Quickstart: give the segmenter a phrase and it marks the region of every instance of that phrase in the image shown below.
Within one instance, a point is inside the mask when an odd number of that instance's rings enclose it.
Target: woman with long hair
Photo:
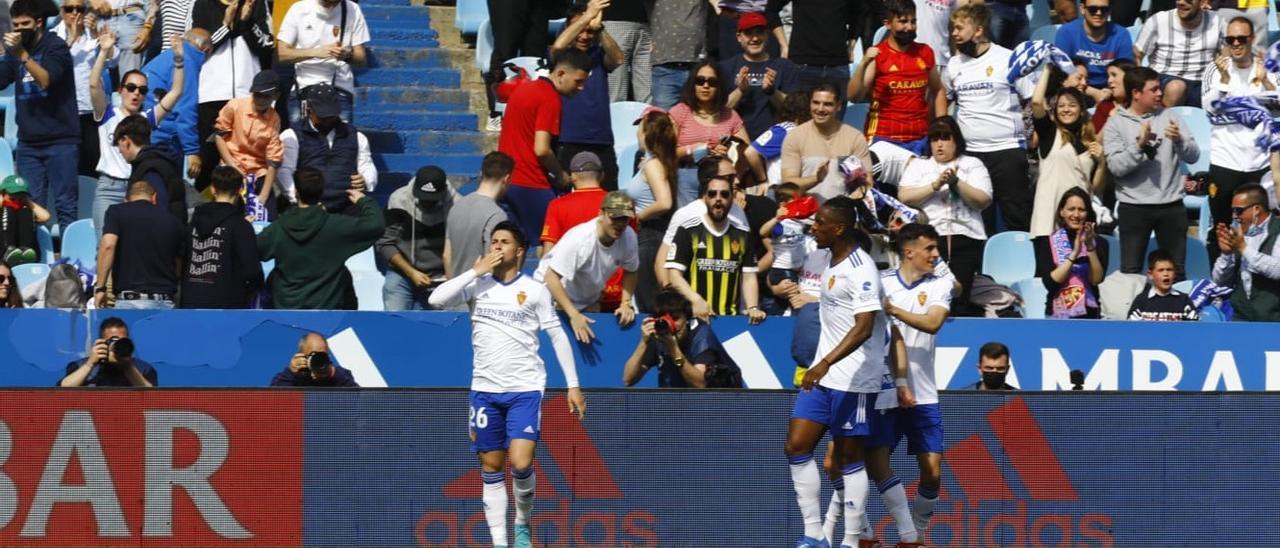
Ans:
[[[908,163],[900,179],[898,200],[923,212],[942,238],[938,250],[963,288],[952,308],[952,315],[972,315],[978,311],[968,303],[973,280],[981,265],[986,236],[981,212],[992,203],[992,185],[988,171],[980,159],[965,154],[965,141],[957,122],[952,116],[941,116],[931,123],[928,133],[931,156],[914,159]]]
[[[677,185],[676,130],[671,118],[661,110],[653,109],[642,115],[637,131],[638,144],[644,156],[635,175],[625,186],[624,190],[635,202],[639,227],[637,236],[640,265],[635,293],[639,312],[650,312],[653,308],[653,299],[659,289],[658,282],[654,266],[658,249],[674,208]]]
[[[1036,274],[1047,289],[1046,317],[1065,319],[1072,318],[1100,318],[1100,310],[1098,285],[1105,278],[1109,249],[1107,240],[1096,236],[1094,229],[1094,213],[1088,193],[1083,188],[1073,187],[1065,191],[1057,203],[1054,229],[1049,235],[1035,238],[1033,242],[1036,256]]]
[[[1088,118],[1086,96],[1075,87],[1063,87],[1048,98],[1050,68],[1046,68],[1046,72],[1035,89],[1031,102],[1034,129],[1038,138],[1037,153],[1039,160],[1039,172],[1035,192],[1030,227],[1032,237],[1048,236],[1053,230],[1056,213],[1053,207],[1068,188],[1078,188],[1094,193],[1102,192],[1106,178],[1102,146]]]
[[[722,75],[717,63],[704,61],[693,68],[681,92],[681,101],[669,110],[677,131],[677,155],[682,165],[692,166],[697,160],[706,155],[726,155],[728,151],[727,138],[735,138],[744,143],[749,142],[744,123],[738,114],[726,105],[732,84]]]
[[[0,261],[0,308],[24,308],[23,300],[21,296],[18,282],[14,277],[11,269],[7,263]]]

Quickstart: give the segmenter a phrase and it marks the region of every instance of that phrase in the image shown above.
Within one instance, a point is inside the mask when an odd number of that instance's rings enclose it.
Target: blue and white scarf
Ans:
[[[1254,130],[1260,124],[1266,124],[1267,131],[1258,137],[1254,144],[1261,150],[1272,152],[1280,150],[1280,121],[1272,113],[1271,107],[1280,106],[1280,98],[1273,92],[1251,96],[1231,96],[1212,102],[1213,114],[1208,117],[1213,125],[1224,125],[1239,124]]]
[[[1075,68],[1069,55],[1049,42],[1036,40],[1024,42],[1015,47],[1009,60],[1007,80],[1011,84],[1016,84],[1019,79],[1028,78],[1032,85],[1037,84],[1042,73],[1043,66],[1047,63],[1052,63],[1065,73],[1070,74],[1074,72]]]

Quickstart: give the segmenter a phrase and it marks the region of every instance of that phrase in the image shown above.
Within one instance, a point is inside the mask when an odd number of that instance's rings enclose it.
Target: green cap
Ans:
[[[20,175],[8,175],[0,184],[0,192],[11,194],[22,193],[29,193],[29,188],[27,182]]]
[[[607,194],[602,203],[601,208],[608,216],[613,217],[627,216],[632,217],[636,217],[635,208],[633,199],[622,191],[612,191]]]

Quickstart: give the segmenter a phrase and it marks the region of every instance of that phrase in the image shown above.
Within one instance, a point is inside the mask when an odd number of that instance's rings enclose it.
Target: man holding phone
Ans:
[[[725,350],[709,323],[693,318],[691,304],[678,292],[669,289],[659,292],[655,297],[655,313],[641,324],[641,337],[636,348],[624,365],[623,382],[627,387],[638,383],[650,369],[657,368],[659,372],[658,386],[664,388],[743,388],[741,374],[737,365]]]
[[[278,387],[282,386],[303,387],[358,387],[351,371],[334,364],[329,352],[326,339],[317,332],[306,332],[299,341],[298,348],[287,367],[272,378],[269,386]]]
[[[295,101],[290,109],[290,125],[297,123],[306,117],[300,103],[307,100],[309,91],[317,84],[329,84],[335,88],[339,96],[342,120],[353,122],[354,88],[353,67],[365,65],[367,59],[365,45],[372,38],[359,4],[348,0],[303,0],[292,4],[281,23],[276,44],[280,63],[295,63],[297,91]]]

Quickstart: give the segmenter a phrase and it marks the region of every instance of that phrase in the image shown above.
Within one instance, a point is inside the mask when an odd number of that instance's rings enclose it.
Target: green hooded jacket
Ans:
[[[356,304],[351,275],[344,266],[347,259],[371,247],[384,231],[384,215],[374,200],[366,196],[357,203],[359,215],[330,214],[320,206],[290,208],[259,234],[257,241],[261,260],[276,260],[275,265],[267,281],[275,309],[356,309]]]

